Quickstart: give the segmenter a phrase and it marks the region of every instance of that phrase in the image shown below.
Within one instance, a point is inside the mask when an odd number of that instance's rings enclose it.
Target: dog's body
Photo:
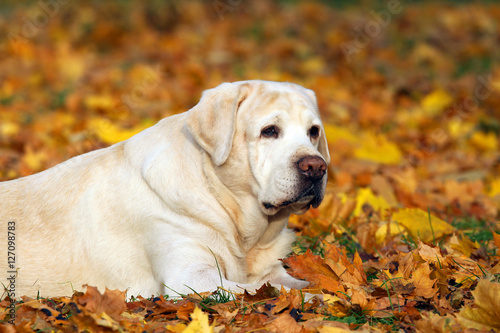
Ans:
[[[164,119],[156,125],[121,143],[76,157],[38,174],[0,184],[0,229],[6,236],[9,222],[15,222],[15,268],[19,270],[15,280],[15,296],[40,294],[46,296],[66,295],[85,284],[114,289],[128,289],[129,294],[146,296],[176,292],[209,291],[220,285],[231,289],[256,287],[267,281],[293,288],[301,288],[308,284],[288,276],[279,259],[289,254],[293,233],[285,228],[291,212],[301,213],[321,202],[326,184],[325,171],[329,158],[326,142],[313,92],[296,85],[261,81],[247,81],[225,84],[205,92],[198,105],[187,112]],[[5,235],[0,240],[1,254],[0,269],[7,274],[8,241]],[[1,279],[7,287],[11,281]]]

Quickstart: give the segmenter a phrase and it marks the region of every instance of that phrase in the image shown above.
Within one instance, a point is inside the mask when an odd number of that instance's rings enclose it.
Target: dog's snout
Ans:
[[[327,167],[326,163],[321,157],[317,156],[305,156],[299,160],[298,165],[299,169],[304,176],[313,181],[321,179],[324,175],[326,171]]]

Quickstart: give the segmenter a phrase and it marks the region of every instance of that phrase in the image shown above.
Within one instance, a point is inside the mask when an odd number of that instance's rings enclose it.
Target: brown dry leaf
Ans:
[[[177,317],[184,320],[189,321],[190,316],[193,312],[195,308],[195,306],[193,302],[183,302],[185,303],[181,304],[177,311]]]
[[[304,328],[299,324],[297,322],[289,313],[285,312],[278,316],[279,317],[270,323],[271,324],[266,325],[266,329],[273,332],[284,332],[299,333],[304,331]]]
[[[99,314],[104,312],[114,319],[119,320],[121,314],[127,309],[125,301],[126,293],[125,291],[114,290],[110,290],[106,288],[104,294],[101,294],[96,287],[88,286],[85,294],[77,297],[77,302],[82,305],[88,310],[94,313]]]
[[[355,253],[353,262],[351,263],[347,257],[345,249],[340,249],[334,244],[324,242],[325,250],[325,256],[324,260],[325,264],[329,266],[341,281],[355,285],[361,285],[366,283],[366,275],[363,269],[362,265],[362,261],[357,252]]]
[[[424,243],[421,241],[419,241],[418,253],[423,260],[428,262],[429,263],[435,263],[437,267],[443,266],[442,265],[443,262],[444,264],[444,258],[441,254],[441,250],[437,247],[433,247]]]
[[[472,252],[480,246],[478,244],[473,242],[468,238],[462,235],[461,234],[458,238],[455,234],[450,238],[449,245],[452,249],[457,251],[461,253],[467,257],[470,257]]]
[[[280,294],[279,290],[270,284],[266,283],[256,290],[255,294],[253,295],[249,294],[245,289],[244,296],[245,300],[252,302],[256,302],[267,299],[272,298],[278,297]]]
[[[381,103],[368,99],[363,99],[360,106],[359,113],[360,121],[367,124],[372,123],[380,123],[385,121],[388,115],[388,110],[387,106]]]
[[[351,289],[351,293],[352,293],[350,301],[354,305],[356,304],[360,306],[361,310],[368,314],[372,312],[371,311],[375,309],[375,300],[374,300],[369,296],[368,295],[366,291],[360,288],[358,289]]]
[[[381,175],[374,175],[371,180],[370,187],[379,195],[384,198],[388,205],[395,208],[398,204],[393,188],[387,179],[387,178]]]
[[[291,302],[287,294],[283,293],[276,299],[276,300],[273,304],[274,306],[272,310],[273,314],[279,313],[283,310],[290,306]]]
[[[493,238],[495,246],[499,249],[500,249],[500,234],[493,232],[492,235],[493,233]]]
[[[427,262],[420,265],[413,273],[411,279],[415,287],[414,293],[419,296],[427,298],[432,298],[437,292],[437,288],[435,287],[436,279],[432,280],[430,276],[432,272]]]
[[[312,254],[311,250],[307,250],[304,254],[291,256],[282,260],[286,265],[290,267],[289,273],[293,276],[306,280],[311,283],[310,288],[317,288],[326,290],[333,293],[340,291],[345,292],[344,288],[339,283],[337,275],[332,271],[330,267],[326,265],[321,257]]]
[[[456,332],[461,331],[461,328],[456,319],[456,318],[450,315],[442,316],[435,314],[430,313],[421,320],[417,321],[415,324],[417,328],[420,332],[437,333],[452,333]]]
[[[348,315],[350,311],[350,307],[346,301],[336,296],[325,294],[324,296],[323,294],[323,299],[326,305],[327,305],[327,309],[329,314],[335,317],[344,317]]]
[[[480,330],[487,330],[500,331],[500,283],[496,283],[483,279],[479,281],[479,282],[476,288],[472,293],[475,300],[475,307],[468,307],[464,308],[458,313],[457,318],[462,326],[470,328],[474,328]]]

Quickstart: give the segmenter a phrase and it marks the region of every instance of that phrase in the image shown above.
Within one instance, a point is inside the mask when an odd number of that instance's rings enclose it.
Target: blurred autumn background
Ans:
[[[363,331],[426,331],[443,332],[500,330],[500,223],[500,146],[500,4],[495,2],[339,1],[248,1],[244,0],[182,1],[81,1],[63,0],[19,1],[7,0],[0,8],[0,180],[8,180],[42,171],[72,157],[122,141],[168,116],[188,110],[198,102],[202,91],[227,81],[257,79],[294,82],[316,91],[332,158],[327,196],[320,208],[290,219],[290,227],[298,232],[293,254],[284,260],[291,275],[311,281],[309,293],[321,295],[305,303],[297,290],[278,294],[265,287],[256,295],[193,295],[178,301],[144,295],[124,301],[124,293],[88,291],[69,298],[32,300],[25,297],[18,305],[16,324],[27,331],[41,329],[113,331],[184,331],[192,332],[268,330],[278,332],[340,332],[351,329]],[[0,319],[8,320],[8,314],[0,312]],[[8,307],[7,298],[0,307]]]

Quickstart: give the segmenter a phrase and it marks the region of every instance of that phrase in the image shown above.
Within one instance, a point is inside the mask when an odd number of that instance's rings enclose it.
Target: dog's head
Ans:
[[[330,160],[325,134],[318,110],[314,92],[295,84],[260,81],[244,81],[233,83],[225,83],[213,89],[205,91],[199,103],[188,112],[187,127],[197,143],[211,156],[214,165],[219,171],[220,178],[224,178],[224,183],[235,192],[251,191],[258,199],[263,212],[268,215],[273,215],[283,209],[298,213],[304,213],[310,206],[317,207],[323,199],[327,180],[327,167]]]

